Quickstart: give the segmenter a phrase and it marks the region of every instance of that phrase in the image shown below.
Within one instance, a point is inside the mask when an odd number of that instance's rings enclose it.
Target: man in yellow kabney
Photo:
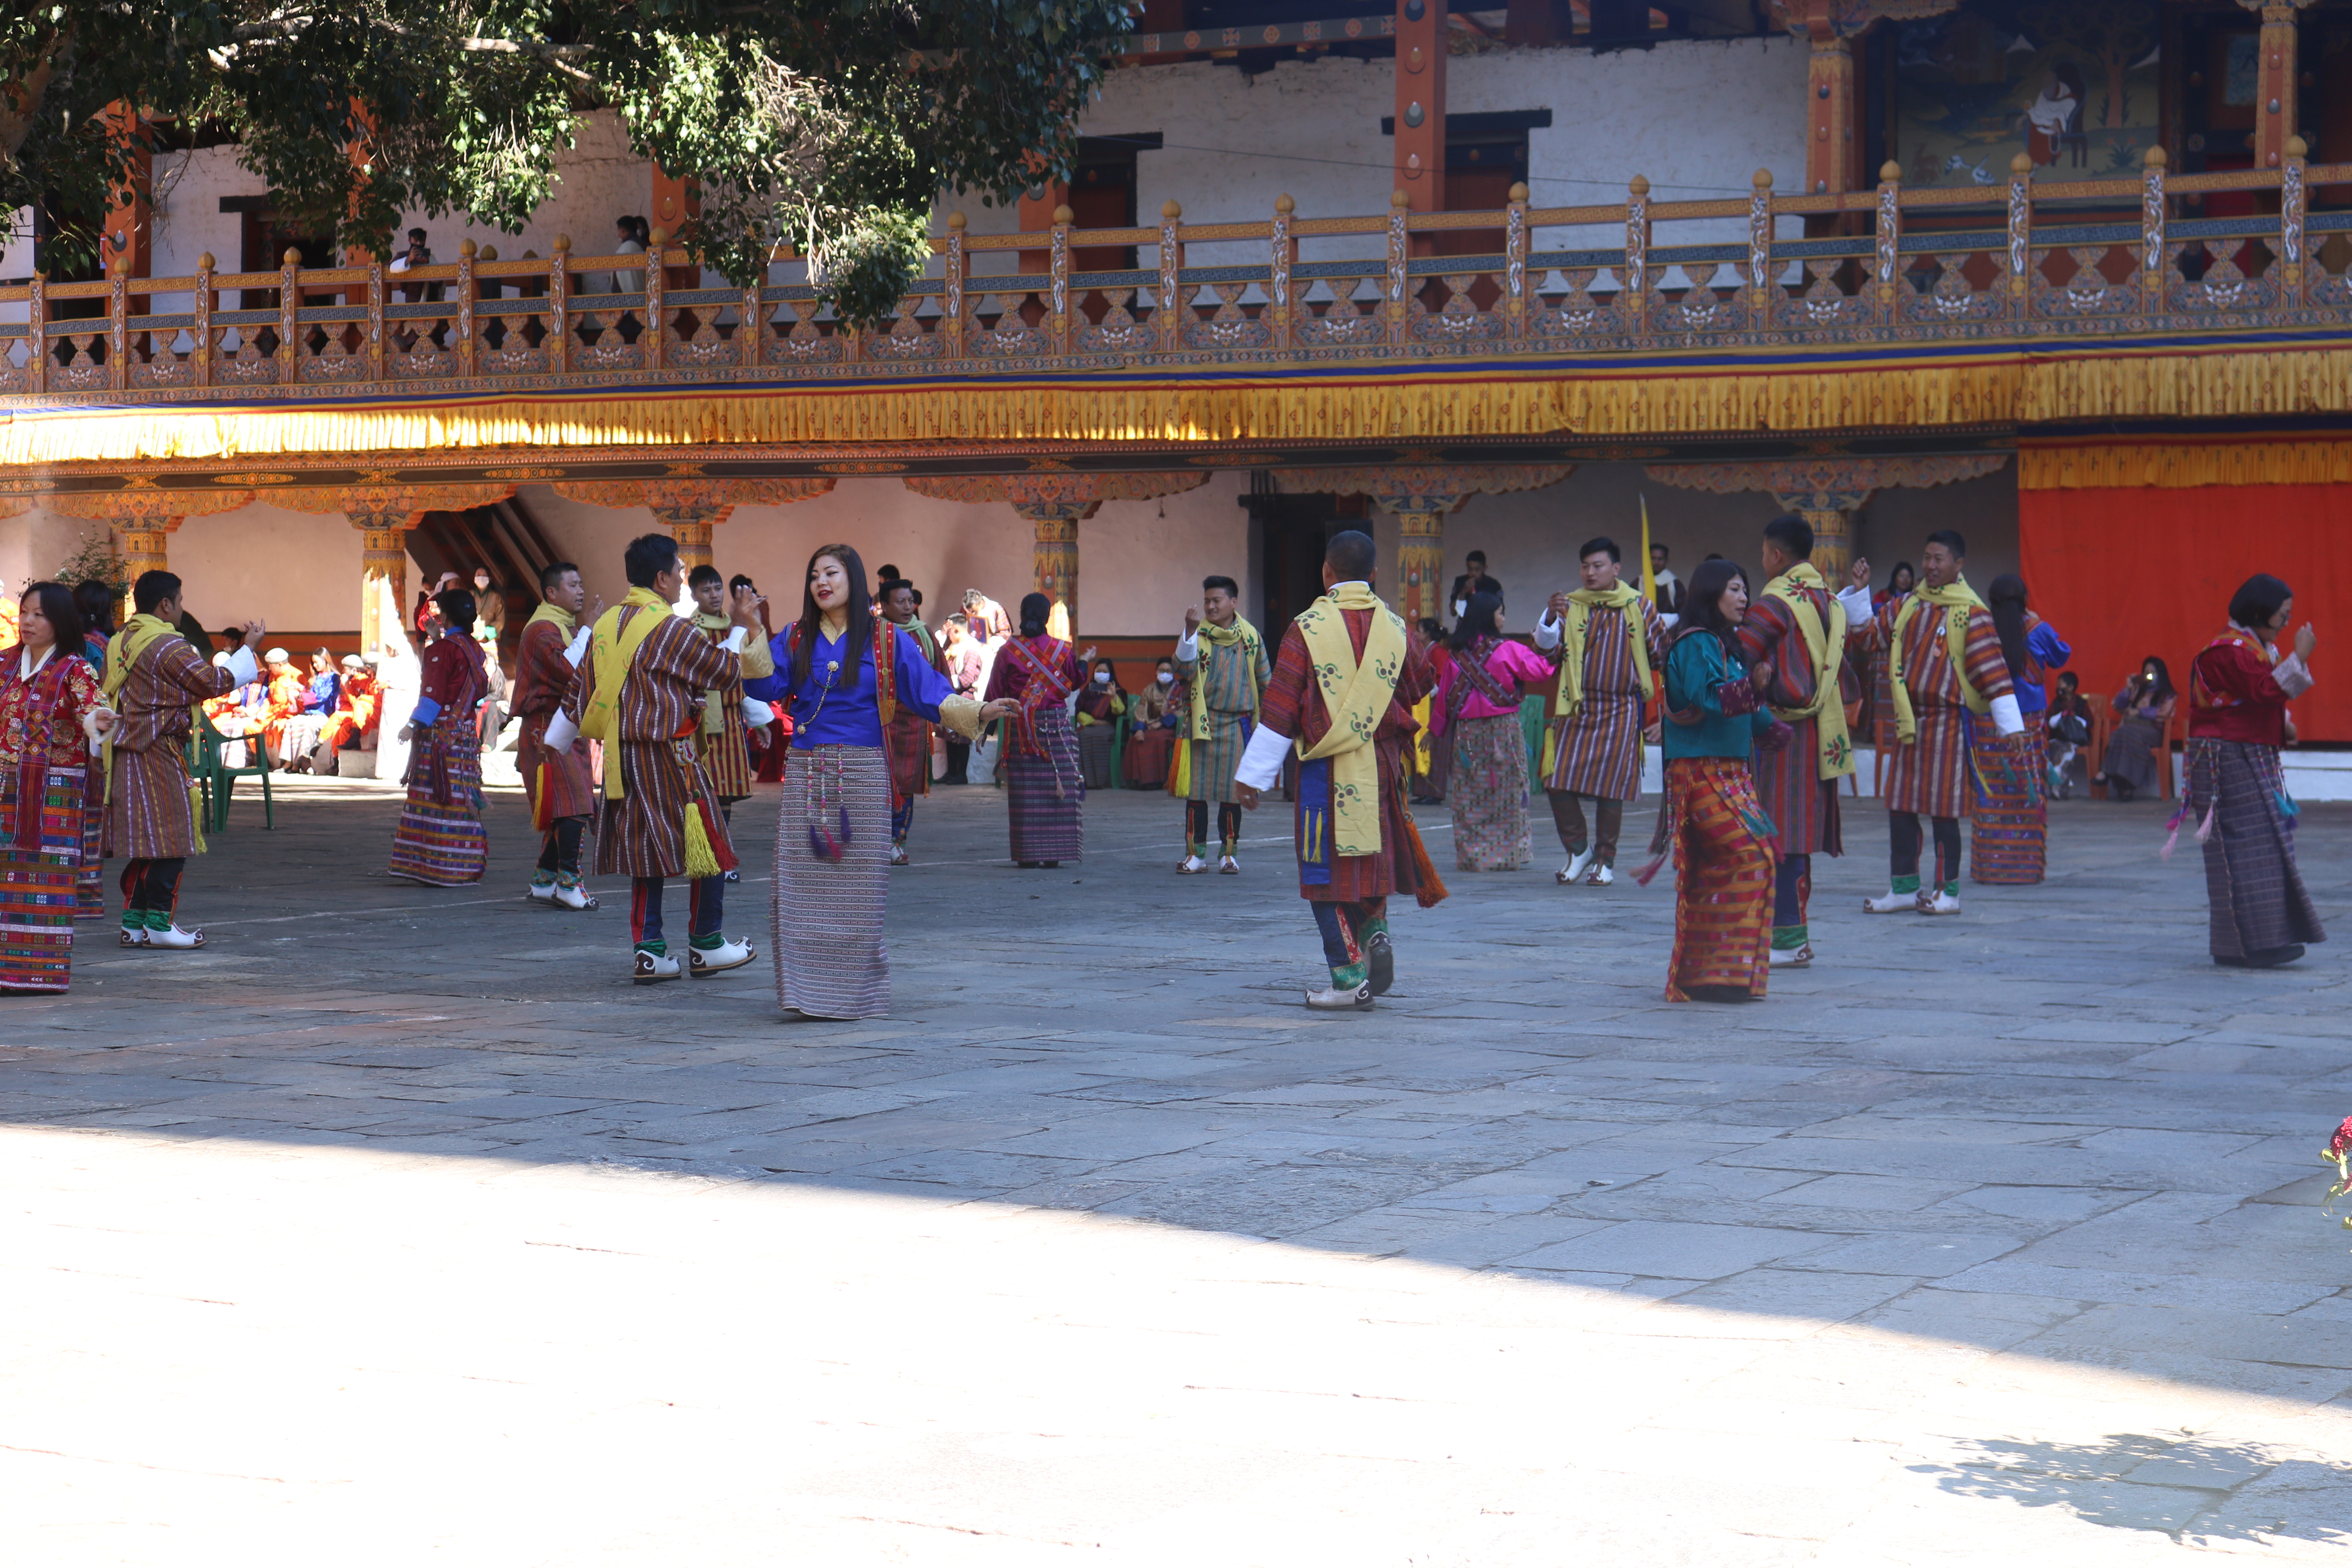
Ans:
[[[1409,710],[1434,684],[1426,655],[1408,640],[1402,621],[1372,593],[1376,550],[1370,535],[1349,530],[1329,540],[1322,574],[1327,591],[1286,629],[1253,733],[1234,777],[1239,804],[1255,810],[1261,791],[1274,784],[1295,742],[1300,763],[1296,809],[1300,894],[1312,902],[1330,973],[1329,985],[1307,991],[1307,1005],[1320,1010],[1361,1010],[1390,987],[1395,968],[1386,906],[1391,892],[1412,893],[1424,909],[1446,897],[1407,810],[1404,752],[1416,730]]]
[[[758,627],[759,595],[748,587],[735,590],[729,606],[732,628],[724,642],[713,643],[692,623],[671,613],[684,577],[673,538],[650,533],[630,542],[624,559],[630,594],[598,619],[561,712],[548,726],[544,746],[562,752],[577,734],[604,742],[604,809],[596,847],[596,874],[630,876],[634,880],[631,917],[635,982],[643,984],[675,979],[687,971],[698,979],[750,963],[755,955],[751,944],[728,941],[722,931],[724,876],[737,862],[709,777],[698,759],[697,744],[709,692],[734,687],[742,676],[741,651]],[[688,971],[668,952],[661,919],[665,880],[682,875],[691,879]]]

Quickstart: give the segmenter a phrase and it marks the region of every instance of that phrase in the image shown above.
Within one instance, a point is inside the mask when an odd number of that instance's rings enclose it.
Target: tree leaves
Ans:
[[[335,231],[340,244],[385,256],[404,211],[458,215],[513,233],[548,199],[582,113],[615,110],[637,153],[703,184],[702,216],[672,239],[740,288],[763,280],[771,247],[788,242],[808,255],[815,285],[846,320],[867,325],[887,318],[923,262],[929,210],[943,190],[1008,202],[1032,183],[1066,174],[1076,146],[1075,123],[1131,25],[1124,0],[17,0],[1,10],[0,202],[47,209],[51,267],[89,266],[110,191],[128,182],[135,148],[109,126],[109,107],[130,102],[184,127],[217,123],[289,211]]]

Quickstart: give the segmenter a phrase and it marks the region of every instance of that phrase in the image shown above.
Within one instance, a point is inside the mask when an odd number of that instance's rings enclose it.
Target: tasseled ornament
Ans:
[[[2188,800],[2184,794],[2181,803],[2167,823],[2168,837],[2160,851],[2159,859],[2170,859],[2175,850],[2179,832],[2189,810]]]
[[[1636,885],[1646,888],[1670,859],[1670,851],[1661,851],[1633,873]]]

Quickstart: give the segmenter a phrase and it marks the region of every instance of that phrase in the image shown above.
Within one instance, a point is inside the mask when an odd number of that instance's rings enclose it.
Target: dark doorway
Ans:
[[[1162,135],[1156,132],[1116,136],[1082,138],[1067,195],[1075,226],[1080,229],[1120,228],[1137,226],[1138,153],[1160,148]],[[1083,247],[1072,250],[1071,268],[1076,272],[1132,270],[1138,264],[1134,247]]]
[[[1330,534],[1360,523],[1362,497],[1319,494],[1282,494],[1257,488],[1265,478],[1254,474],[1252,492],[1240,499],[1254,521],[1258,540],[1257,577],[1264,595],[1255,618],[1270,655],[1278,647],[1292,619],[1325,592],[1321,574],[1325,545]]]
[[[241,252],[237,269],[249,273],[279,271],[286,249],[297,250],[303,268],[323,268],[337,266],[338,258],[331,224],[320,233],[316,226],[297,221],[281,213],[275,195],[220,197],[220,211],[240,216]],[[247,310],[278,310],[278,289],[244,289],[237,308]],[[339,303],[341,296],[330,291],[303,297],[304,305]]]

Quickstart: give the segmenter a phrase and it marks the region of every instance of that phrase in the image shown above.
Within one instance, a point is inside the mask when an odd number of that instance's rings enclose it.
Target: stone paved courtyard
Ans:
[[[2162,805],[2060,805],[2047,886],[1967,891],[1963,918],[1863,917],[1858,896],[1883,888],[1884,818],[1857,806],[1846,860],[1818,863],[1817,966],[1744,1008],[1662,1003],[1668,889],[1556,889],[1548,851],[1525,874],[1454,877],[1452,902],[1400,915],[1400,985],[1372,1016],[1312,1017],[1297,1005],[1318,952],[1285,868],[1280,813],[1251,818],[1243,879],[1173,877],[1175,813],[1159,795],[1098,794],[1082,868],[1015,873],[993,790],[949,790],[919,810],[916,868],[892,875],[895,1017],[855,1026],[783,1021],[766,969],[644,991],[626,984],[625,892],[587,918],[526,907],[527,821],[518,794],[492,796],[493,874],[478,890],[425,890],[380,875],[397,799],[382,787],[290,781],[269,833],[251,802],[188,878],[188,912],[213,938],[198,955],[121,953],[91,925],[70,997],[1,1002],[0,1556],[12,1563],[1579,1564],[2151,1563],[2204,1555],[2338,1563],[2352,1540],[2352,1238],[2319,1213],[2318,1146],[2352,1105],[2345,960],[2352,948],[2352,807],[2306,808],[2302,859],[2338,941],[2282,973],[2218,972],[2205,961],[2200,859],[2158,860]],[[750,868],[730,924],[764,945],[772,792],[738,813]],[[1441,868],[1452,859],[1442,810],[1423,816]]]

